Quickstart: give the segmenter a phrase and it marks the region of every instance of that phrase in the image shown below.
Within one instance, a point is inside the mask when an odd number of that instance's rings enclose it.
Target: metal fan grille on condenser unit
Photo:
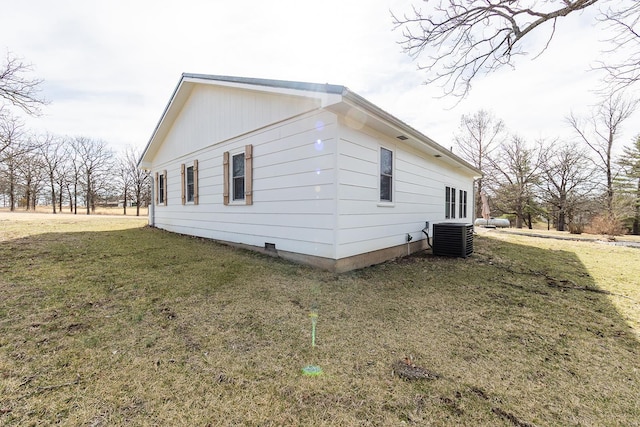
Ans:
[[[433,254],[439,256],[461,257],[465,258],[469,256],[473,253],[473,225],[465,223],[439,223],[433,225]]]

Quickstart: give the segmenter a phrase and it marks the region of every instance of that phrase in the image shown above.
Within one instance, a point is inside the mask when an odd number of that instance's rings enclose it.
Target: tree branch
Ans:
[[[548,40],[538,55],[546,50],[554,36],[557,20],[570,14],[594,5],[598,0],[550,0],[539,3],[534,3],[524,0],[441,0],[434,6],[430,7],[427,14],[414,7],[411,16],[405,15],[401,17],[391,14],[396,29],[402,29],[402,39],[399,43],[405,52],[416,60],[426,54],[425,62],[417,67],[427,72],[426,84],[440,83],[446,95],[466,97],[470,89],[472,81],[479,75],[495,71],[506,65],[512,65],[513,56],[525,54],[521,49],[521,41],[548,21],[553,24]]]
[[[47,101],[39,96],[40,87],[43,80],[24,76],[32,71],[32,66],[23,62],[18,58],[7,52],[5,65],[0,70],[0,98],[6,100],[11,104],[18,107],[30,115],[39,115],[41,106],[47,104]]]

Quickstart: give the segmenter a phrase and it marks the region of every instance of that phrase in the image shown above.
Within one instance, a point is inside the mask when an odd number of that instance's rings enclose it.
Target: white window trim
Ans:
[[[459,207],[458,216],[461,219],[467,219],[468,217],[468,192],[467,190],[459,189],[458,195],[459,199],[458,204]],[[463,202],[463,197],[465,200],[464,204]]]
[[[229,205],[246,205],[246,153],[243,146],[242,148],[234,151],[230,151],[229,154]],[[234,157],[240,155],[245,155],[244,164],[245,169],[244,174],[245,183],[243,187],[243,199],[234,199],[234,192],[233,167],[233,161]]]
[[[167,170],[157,171],[157,180],[158,178],[157,189],[158,189],[157,200],[156,206],[168,206],[167,176]],[[162,181],[162,186],[160,185],[160,181]]]

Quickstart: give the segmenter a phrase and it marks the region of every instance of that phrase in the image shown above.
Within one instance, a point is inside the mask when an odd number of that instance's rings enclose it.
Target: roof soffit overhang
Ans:
[[[327,108],[346,117],[348,122],[350,117],[356,116],[354,109],[360,112],[359,116],[366,115],[365,125],[377,131],[394,139],[398,138],[399,142],[410,146],[433,157],[435,161],[440,161],[452,167],[465,170],[465,174],[471,175],[475,179],[481,178],[484,174],[472,165],[422,133],[353,92],[347,90],[343,96],[343,101]],[[397,137],[407,138],[402,139]]]

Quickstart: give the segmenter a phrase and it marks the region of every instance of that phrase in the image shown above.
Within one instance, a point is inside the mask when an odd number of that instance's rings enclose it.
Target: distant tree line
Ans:
[[[640,234],[640,134],[625,147],[619,147],[619,136],[623,122],[631,116],[638,102],[625,100],[620,93],[605,98],[587,118],[569,114],[567,121],[576,137],[568,141],[555,140],[526,141],[515,133],[508,132],[503,121],[485,110],[462,116],[460,126],[455,138],[458,154],[483,171],[484,176],[476,181],[476,217],[482,217],[480,193],[485,192],[489,197],[492,217],[505,216],[511,219],[515,227],[533,227],[534,223],[542,221],[560,231],[582,232],[588,226],[593,232],[613,235],[625,232]]]
[[[26,129],[20,114],[40,115],[40,107],[48,103],[38,95],[41,80],[30,77],[31,67],[13,55],[7,54],[6,60],[0,67],[0,207],[7,207],[12,211],[19,209],[31,210],[41,203],[51,206],[52,212],[93,213],[98,205],[122,205],[124,215],[128,205],[136,206],[136,214],[140,215],[140,207],[150,203],[150,176],[136,167],[140,152],[132,148],[127,148],[121,153],[115,154],[104,141],[81,136],[73,137],[47,135],[34,135]]]
[[[7,145],[0,156],[0,207],[7,207],[12,211],[19,209],[30,210],[39,205],[50,205],[52,213],[65,212],[90,214],[95,212],[97,206],[122,206],[123,214],[127,214],[127,207],[135,207],[136,215],[140,215],[140,207],[146,207],[150,202],[150,177],[147,173],[137,168],[138,151],[130,147],[119,153],[113,152],[105,141],[84,137],[63,137],[48,135],[36,136],[23,133],[19,129],[12,135],[11,144]]]

